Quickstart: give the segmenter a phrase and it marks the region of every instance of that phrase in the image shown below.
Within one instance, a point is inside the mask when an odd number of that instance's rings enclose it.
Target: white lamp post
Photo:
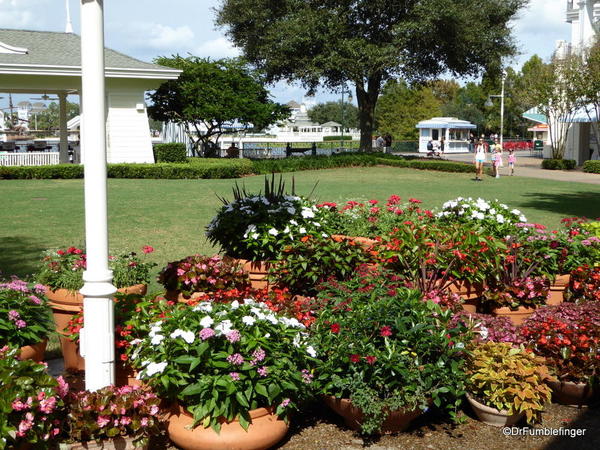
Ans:
[[[84,156],[85,216],[87,260],[87,269],[83,275],[84,285],[80,292],[84,297],[84,326],[81,345],[85,358],[85,372],[86,389],[93,391],[114,383],[114,340],[113,295],[116,291],[112,283],[112,273],[108,267],[107,191],[106,168],[105,68],[104,60],[103,0],[81,0],[81,42],[82,90],[81,94],[82,116],[81,143]]]
[[[484,105],[487,107],[493,106],[493,102],[491,100],[492,97],[501,98],[500,111],[500,142],[501,148],[503,145],[503,135],[504,113],[504,107],[505,89],[505,85],[506,73],[503,69],[502,73],[501,84],[501,95],[489,95],[487,100]]]

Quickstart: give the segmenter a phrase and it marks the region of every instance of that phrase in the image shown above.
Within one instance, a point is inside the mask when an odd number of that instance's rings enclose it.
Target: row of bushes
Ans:
[[[542,168],[549,170],[573,170],[576,166],[576,161],[568,159],[544,159],[542,162]]]
[[[600,160],[588,160],[584,162],[583,166],[583,170],[584,172],[600,174]]]
[[[439,171],[468,173],[474,171],[473,165],[463,163],[416,158],[406,158],[378,153],[355,153],[338,155],[266,160],[226,159],[209,159],[191,158],[189,163],[125,164],[109,164],[107,168],[107,178],[173,179],[213,179],[236,178],[247,175],[257,175],[278,172],[291,172],[305,170],[314,170],[335,168],[379,165]],[[0,167],[0,179],[70,179],[83,178],[83,165],[64,164],[51,166],[7,167]]]

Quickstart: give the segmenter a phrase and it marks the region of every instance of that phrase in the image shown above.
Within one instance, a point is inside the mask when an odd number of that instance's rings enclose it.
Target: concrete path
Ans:
[[[541,168],[541,163],[542,159],[529,155],[527,151],[523,153],[517,153],[517,161],[515,165],[515,176],[519,176],[569,182],[576,182],[594,184],[600,184],[600,174],[595,174],[582,172],[580,168],[571,171],[555,170],[546,170]],[[471,163],[475,162],[473,154],[448,154],[444,155],[444,159]],[[507,176],[509,172],[506,153],[503,155],[504,165],[500,170],[500,176]],[[488,156],[488,160],[486,164],[486,168],[491,168],[491,163]]]

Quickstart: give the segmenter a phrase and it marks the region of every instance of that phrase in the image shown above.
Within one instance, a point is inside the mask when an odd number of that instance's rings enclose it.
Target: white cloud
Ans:
[[[202,57],[210,57],[216,59],[240,56],[240,51],[229,41],[224,37],[218,37],[218,38],[206,41],[198,46],[195,50],[194,55]]]
[[[35,26],[34,16],[33,12],[35,11],[34,5],[34,1],[30,0],[0,0],[0,27],[17,28],[23,28]]]
[[[128,42],[137,48],[144,49],[161,50],[180,51],[190,49],[190,44],[194,39],[194,33],[188,25],[172,26],[149,22],[132,22],[120,30]],[[111,28],[116,29],[115,24],[111,24]]]

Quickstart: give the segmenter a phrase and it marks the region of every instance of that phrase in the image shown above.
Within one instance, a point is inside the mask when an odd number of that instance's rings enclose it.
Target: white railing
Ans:
[[[0,166],[29,166],[52,165],[59,164],[59,152],[38,152],[16,153],[12,153],[0,152]]]

